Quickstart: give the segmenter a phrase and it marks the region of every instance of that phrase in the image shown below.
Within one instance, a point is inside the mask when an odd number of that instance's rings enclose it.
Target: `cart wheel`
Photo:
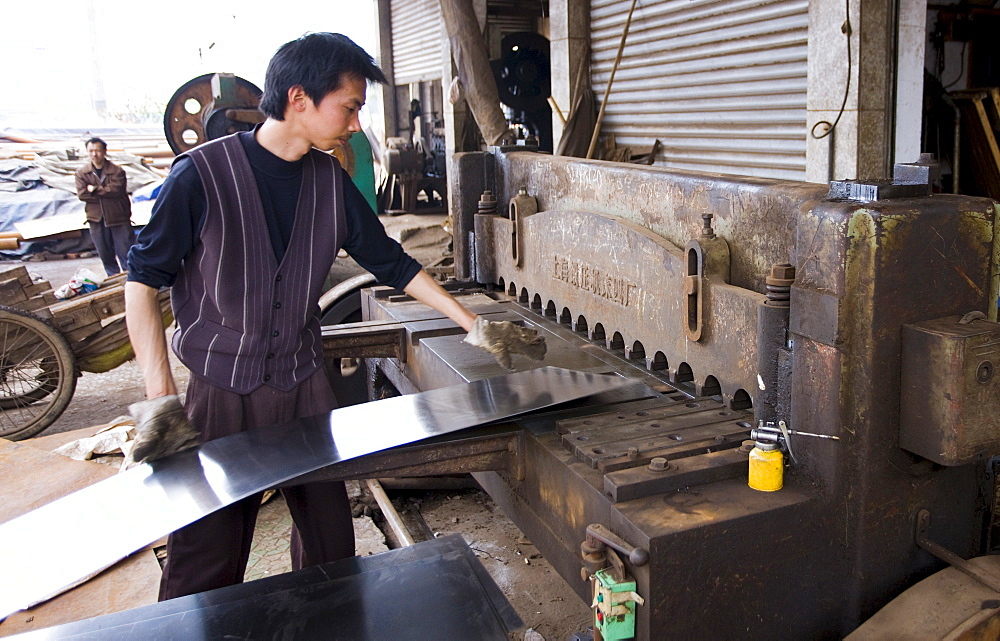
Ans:
[[[0,438],[19,440],[35,435],[51,425],[65,410],[75,391],[77,374],[74,356],[65,338],[51,325],[32,313],[10,307],[0,306],[0,409]]]

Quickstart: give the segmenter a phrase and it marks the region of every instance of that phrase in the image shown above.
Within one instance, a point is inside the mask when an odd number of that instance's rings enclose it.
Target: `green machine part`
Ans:
[[[637,605],[642,605],[645,600],[635,592],[636,583],[632,580],[617,581],[614,577],[615,569],[606,568],[596,572],[592,578],[594,582],[594,599],[591,607],[595,612],[595,630],[599,631],[604,641],[624,641],[635,637],[635,612]]]
[[[348,141],[354,154],[354,172],[352,178],[354,182],[375,212],[378,213],[376,197],[376,191],[374,165],[372,147],[366,135],[362,130],[354,133]]]

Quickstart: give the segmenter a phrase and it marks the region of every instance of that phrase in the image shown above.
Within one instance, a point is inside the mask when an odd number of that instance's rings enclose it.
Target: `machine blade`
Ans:
[[[351,406],[277,426],[233,435],[152,463],[143,464],[0,525],[0,619],[52,597],[161,537],[238,500],[326,466],[404,444],[509,417],[626,386],[644,387],[618,377],[546,367],[434,390]]]

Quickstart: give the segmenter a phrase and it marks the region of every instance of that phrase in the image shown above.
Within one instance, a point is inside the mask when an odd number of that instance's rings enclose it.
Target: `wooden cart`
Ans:
[[[0,272],[0,414],[0,438],[19,440],[33,436],[50,426],[65,410],[75,391],[77,377],[83,372],[106,372],[133,358],[134,354],[127,333],[124,316],[124,273],[110,278],[95,291],[63,301],[56,299],[51,285],[47,281],[33,282],[25,266],[20,266]],[[165,328],[173,321],[167,291],[159,293]]]

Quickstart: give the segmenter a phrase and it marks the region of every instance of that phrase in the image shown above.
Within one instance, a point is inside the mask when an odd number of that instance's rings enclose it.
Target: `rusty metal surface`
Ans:
[[[517,475],[520,465],[519,455],[521,434],[520,430],[510,427],[502,428],[483,428],[460,438],[440,440],[426,444],[396,448],[331,466],[294,479],[294,485],[316,481],[427,476],[503,470]]]
[[[716,451],[709,451],[699,456],[672,461],[662,471],[650,465],[630,468],[605,474],[605,491],[615,503],[684,490],[688,488],[728,479],[742,479],[746,477],[748,465],[748,453],[739,449],[728,449]]]
[[[790,487],[776,494],[751,491],[742,478],[649,493],[616,503],[605,494],[604,475],[576,459],[562,445],[553,425],[541,426],[540,421],[520,421],[528,433],[525,444],[526,476],[522,483],[492,472],[476,473],[475,477],[585,601],[590,598],[588,583],[579,580],[582,563],[579,550],[589,524],[602,524],[630,545],[650,550],[649,566],[626,566],[647,602],[637,619],[637,639],[704,638],[709,629],[714,639],[728,634],[735,638],[773,638],[773,623],[756,622],[744,617],[746,590],[759,596],[771,580],[793,584],[803,600],[811,599],[814,592],[793,578],[812,565],[811,559],[767,556],[773,541],[761,535],[769,523],[786,525],[801,520],[807,526],[797,531],[814,540],[811,523],[818,521],[809,494]],[[782,626],[788,638],[822,638],[802,635],[807,621]],[[710,592],[678,588],[693,585],[712,586]]]
[[[324,326],[321,331],[324,359],[351,357],[356,358],[373,358],[382,357],[405,358],[405,330],[400,324],[372,323],[353,323],[346,325]]]
[[[844,641],[878,641],[886,639],[936,639],[954,641],[995,641],[1000,633],[1000,604],[997,600],[1000,593],[990,589],[955,568],[946,568],[929,576],[907,590],[883,608],[856,630],[846,637]],[[1000,556],[983,556],[970,559],[969,563],[979,571],[1000,575]]]
[[[828,195],[828,185],[693,172],[519,152],[500,155],[496,159],[495,192],[500,202],[507,202],[522,187],[538,199],[539,210],[587,211],[620,218],[636,224],[682,248],[689,239],[700,236],[703,213],[714,213],[714,231],[733,245],[732,283],[743,288],[764,292],[764,278],[772,263],[789,262],[794,264],[797,216]]]
[[[1000,326],[987,320],[976,320],[963,324],[961,317],[955,316],[903,326],[902,359],[902,388],[900,434],[900,446],[942,465],[961,465],[980,460],[1000,452],[1000,418],[992,401],[1000,395]]]
[[[713,451],[737,447],[749,437],[753,418],[752,414],[730,410],[717,401],[705,398],[677,401],[661,398],[655,403],[643,401],[621,405],[609,412],[570,421],[558,421],[557,426],[564,444],[578,459],[603,472],[648,465],[652,459],[662,457],[670,461]]]
[[[949,548],[966,557],[980,550],[984,514],[978,488],[986,468],[980,464],[941,469],[899,448],[902,325],[975,310],[991,313],[995,306],[993,202],[965,197],[937,196],[921,200],[887,201],[868,206],[826,201],[799,218],[797,274],[791,292],[790,339],[793,344],[790,426],[842,437],[837,445],[802,439],[795,476],[822,487],[832,509],[823,517],[832,531],[841,531],[836,544],[851,552],[840,568],[865,568],[844,585],[844,633],[859,624],[900,589],[925,574],[932,561],[915,555],[911,526],[916,505],[930,509],[951,526],[934,533]]]
[[[698,394],[710,379],[730,403],[740,393],[753,397],[757,390],[757,332],[747,333],[743,328],[756,326],[757,308],[767,299],[763,294],[727,284],[729,247],[720,239],[701,239],[697,251],[702,277],[697,279],[699,320],[697,340],[691,340],[689,328],[688,263],[686,252],[655,234],[625,220],[578,211],[544,211],[524,219],[522,266],[514,265],[510,243],[512,222],[504,217],[490,217],[495,252],[493,270],[482,272],[511,296],[527,302],[537,298],[541,308],[602,333],[609,349],[620,342],[623,349],[634,351],[648,369],[666,369],[675,382],[683,372],[690,372]]]
[[[498,214],[461,212],[471,272],[481,284],[495,284],[524,318],[622,375],[662,381],[665,395],[720,395],[726,409],[752,408],[756,420],[785,420],[790,428],[841,439],[794,437],[796,462],[785,469],[785,488],[775,493],[754,492],[740,476],[739,447],[671,460],[665,470],[627,463],[666,432],[649,431],[649,424],[621,429],[608,419],[590,435],[592,448],[615,443],[614,456],[568,448],[554,423],[579,420],[576,411],[526,425],[523,481],[499,472],[477,473],[478,480],[586,600],[586,587],[573,581],[581,566],[580,547],[587,524],[598,523],[651,555],[649,567],[631,568],[647,601],[639,611],[637,638],[772,638],[776,629],[787,639],[841,639],[906,586],[935,570],[938,562],[917,548],[912,531],[916,510],[924,506],[938,516],[930,535],[964,558],[981,552],[993,502],[990,470],[978,460],[948,468],[900,448],[902,417],[914,400],[902,390],[903,326],[979,310],[994,321],[1000,281],[1000,244],[994,242],[996,205],[992,200],[943,195],[863,203],[826,200],[827,186],[683,172],[513,152],[466,160],[501,205]],[[454,376],[447,351],[410,346],[406,364],[382,360],[401,388],[434,385],[436,377]],[[958,406],[945,403],[926,433],[973,435]],[[930,383],[923,395],[967,393],[938,355],[912,371],[938,367],[951,382]],[[515,225],[502,208],[522,187],[540,209]],[[1000,395],[988,394],[982,405],[1000,416]],[[712,587],[704,592],[677,588],[692,585]],[[704,424],[685,428],[710,434]],[[988,457],[994,444],[976,448]],[[982,370],[977,360],[964,373]]]

